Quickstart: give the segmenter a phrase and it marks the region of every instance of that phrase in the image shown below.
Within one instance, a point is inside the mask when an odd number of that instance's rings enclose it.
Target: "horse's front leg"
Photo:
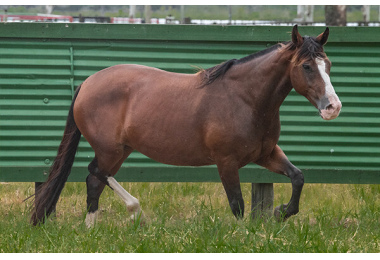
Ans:
[[[241,219],[244,215],[244,202],[241,190],[239,177],[237,164],[232,162],[228,159],[224,159],[217,163],[218,171],[228,199],[232,212],[236,218]]]
[[[284,153],[277,144],[274,149],[270,155],[266,158],[259,161],[255,162],[271,171],[284,175],[290,178],[292,185],[292,195],[289,203],[276,207],[274,211],[274,214],[278,221],[285,220],[291,216],[297,214],[299,211],[299,202],[304,182],[304,177],[301,171],[290,162]]]

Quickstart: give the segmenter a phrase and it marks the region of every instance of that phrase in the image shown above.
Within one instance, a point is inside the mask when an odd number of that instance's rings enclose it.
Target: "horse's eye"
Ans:
[[[311,67],[307,64],[304,64],[302,65],[304,70],[309,71],[311,71]]]

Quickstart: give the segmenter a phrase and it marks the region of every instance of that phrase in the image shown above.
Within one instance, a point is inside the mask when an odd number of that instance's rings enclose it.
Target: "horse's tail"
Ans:
[[[45,217],[47,217],[51,214],[55,207],[59,198],[61,192],[70,173],[74,160],[77,148],[81,137],[81,133],[74,120],[73,112],[74,104],[81,87],[81,84],[76,91],[70,108],[62,140],[59,147],[57,155],[51,168],[47,181],[37,188],[34,201],[34,206],[32,210],[31,222],[34,226],[45,221]]]

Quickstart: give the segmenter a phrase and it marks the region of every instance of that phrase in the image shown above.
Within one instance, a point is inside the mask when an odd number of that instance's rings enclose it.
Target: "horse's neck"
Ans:
[[[251,96],[252,103],[256,106],[261,103],[263,108],[276,112],[292,88],[289,74],[290,56],[291,55],[282,53],[277,50],[236,66],[232,77],[238,79],[241,90],[245,91],[245,95]]]

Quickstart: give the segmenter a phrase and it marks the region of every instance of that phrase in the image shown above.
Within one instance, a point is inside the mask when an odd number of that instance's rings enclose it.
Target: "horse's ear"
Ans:
[[[326,26],[326,30],[318,36],[316,37],[316,41],[322,45],[325,45],[327,41],[329,34],[329,28],[327,27]]]
[[[298,47],[302,45],[303,43],[303,39],[301,35],[299,34],[298,30],[298,26],[297,24],[293,27],[292,34],[292,42]]]

